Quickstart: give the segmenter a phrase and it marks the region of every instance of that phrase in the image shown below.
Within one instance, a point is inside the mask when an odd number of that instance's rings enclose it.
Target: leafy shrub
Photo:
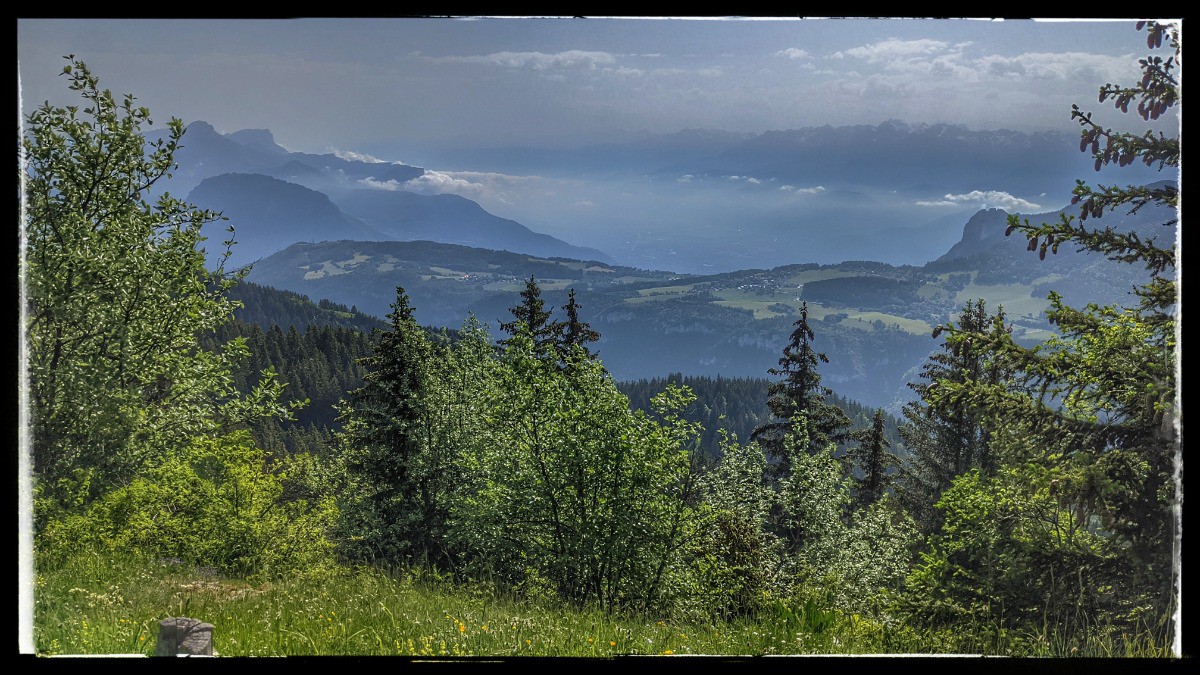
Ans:
[[[218,438],[200,438],[126,486],[110,491],[88,510],[51,522],[37,543],[42,562],[60,561],[83,544],[179,559],[235,575],[271,575],[297,570],[317,571],[333,564],[332,544],[325,534],[337,513],[329,500],[284,499],[284,486],[297,459],[269,463],[264,452],[253,445],[249,433],[242,431]]]

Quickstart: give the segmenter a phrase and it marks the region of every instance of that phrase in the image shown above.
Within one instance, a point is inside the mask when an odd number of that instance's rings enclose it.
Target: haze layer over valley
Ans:
[[[402,152],[426,166],[458,169],[432,171],[406,188],[426,192],[449,192],[472,197],[491,212],[517,220],[538,231],[605,251],[626,265],[693,273],[709,273],[803,262],[834,263],[849,259],[872,260],[894,264],[924,264],[958,241],[963,223],[980,208],[1001,208],[1013,212],[1048,212],[1068,202],[1075,178],[1091,171],[1092,160],[1077,151],[1078,139],[1074,132],[1018,132],[1005,129],[977,131],[962,125],[907,124],[893,120],[874,125],[809,127],[752,134],[692,129],[609,144],[554,149],[521,147],[441,148]],[[385,157],[397,144],[383,143],[371,149]],[[1148,182],[1158,177],[1154,170],[1135,172]]]

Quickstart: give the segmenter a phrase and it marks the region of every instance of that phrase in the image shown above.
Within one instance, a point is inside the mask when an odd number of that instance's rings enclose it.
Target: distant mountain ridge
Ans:
[[[979,209],[964,226],[961,238],[947,252],[929,264],[938,265],[981,254],[996,255],[1007,249],[1025,251],[1026,241],[1023,237],[1005,235],[1009,213],[999,208]],[[1090,229],[1103,229],[1110,226],[1119,231],[1132,231],[1143,237],[1166,237],[1174,241],[1176,228],[1162,226],[1172,217],[1162,206],[1148,206],[1131,215],[1120,209],[1099,219],[1091,218],[1084,223]],[[1069,216],[1078,222],[1079,208],[1071,206],[1057,210],[1032,214],[1017,213],[1018,217],[1031,223],[1058,222],[1063,214]],[[1070,255],[1076,253],[1075,244],[1067,244],[1059,249],[1059,255]],[[1174,186],[1177,182],[1170,180],[1163,180],[1146,185],[1152,189],[1169,185]]]
[[[971,271],[975,283],[985,285],[1010,284],[1031,284],[1033,297],[1044,297],[1051,291],[1059,293],[1068,305],[1081,306],[1094,302],[1128,305],[1136,302],[1131,293],[1133,286],[1147,283],[1149,276],[1143,265],[1116,263],[1097,252],[1079,251],[1077,244],[1066,242],[1054,253],[1047,253],[1045,261],[1027,249],[1027,239],[1016,232],[1006,237],[1008,214],[1001,209],[986,209],[976,213],[964,226],[962,238],[945,254],[925,265],[924,269],[931,274]],[[1110,227],[1117,231],[1135,233],[1144,240],[1154,239],[1161,245],[1176,242],[1176,226],[1166,225],[1175,215],[1162,206],[1149,205],[1132,214],[1121,208],[1098,219],[1090,218],[1083,224],[1090,229],[1104,229]],[[1018,214],[1019,219],[1035,224],[1058,221],[1063,214],[1078,219],[1078,207],[1070,206],[1056,211],[1028,215]],[[1150,187],[1174,183],[1174,181],[1158,181]]]
[[[1054,186],[1068,191],[1075,177],[1091,171],[1092,159],[1078,151],[1078,133],[1051,131],[1026,132],[1008,129],[975,130],[959,124],[937,123],[908,123],[892,120],[875,125],[825,125],[749,133],[709,129],[685,129],[678,132],[642,135],[632,140],[590,144],[572,148],[507,147],[440,149],[438,156],[486,170],[537,172],[556,170],[566,174],[598,175],[626,171],[672,179],[685,175],[719,177],[734,175],[777,180],[800,186],[851,187],[869,185],[929,196],[976,190],[1002,190],[1012,194],[1039,195]],[[1125,167],[1122,179],[1152,181],[1150,172],[1141,167]]]
[[[232,224],[236,241],[227,264],[240,267],[278,251],[280,242],[319,241],[343,239],[372,240],[387,240],[388,236],[358,219],[345,214],[324,194],[299,185],[261,174],[228,173],[204,179],[188,196],[188,201],[200,207],[220,211],[228,220],[206,225],[204,232],[210,241],[221,241],[224,237],[220,231]]]
[[[944,254],[933,262],[945,262],[962,258],[979,253],[987,251],[1004,238],[1003,233],[1007,226],[1008,212],[998,208],[979,209],[964,226],[962,237]]]
[[[236,228],[236,242],[229,264],[241,266],[297,243],[349,239],[364,241],[427,240],[545,256],[560,256],[613,262],[603,251],[573,245],[549,235],[534,232],[518,222],[493,215],[469,199],[455,195],[424,195],[397,189],[364,189],[362,185],[374,183],[395,187],[426,174],[423,168],[403,164],[352,159],[332,154],[292,153],[278,144],[268,129],[245,129],[222,135],[208,122],[196,121],[189,125],[175,157],[179,165],[171,180],[171,190],[190,189],[189,201],[222,212]],[[211,242],[224,241],[223,224],[205,228]],[[355,213],[344,213],[343,206],[349,206]]]
[[[921,362],[938,346],[930,337],[933,326],[952,319],[965,303],[982,297],[991,311],[1002,306],[1021,344],[1035,344],[1053,333],[1045,315],[1050,291],[1060,293],[1068,304],[1132,304],[1131,287],[1146,280],[1146,270],[1067,247],[1041,261],[1018,234],[1005,238],[1007,212],[985,208],[966,219],[961,238],[944,255],[922,266],[851,260],[833,264],[804,263],[704,275],[693,275],[601,264],[597,261],[547,258],[423,241],[397,242],[332,241],[294,245],[261,261],[248,277],[251,281],[345,304],[382,317],[399,286],[405,287],[421,324],[456,328],[470,312],[490,326],[494,336],[530,274],[539,279],[547,305],[562,306],[568,289],[576,289],[583,316],[602,336],[596,347],[607,368],[618,380],[660,376],[670,372],[712,376],[761,376],[778,361],[801,302],[807,303],[820,348],[831,360],[821,373],[839,393],[895,413],[913,394],[905,385],[918,375]],[[1111,214],[1093,224],[1169,237],[1172,229],[1160,227],[1172,215],[1148,206],[1135,215]],[[1029,216],[1031,222],[1057,219],[1058,211]]]
[[[361,219],[396,240],[426,240],[496,250],[504,250],[542,256],[575,258],[612,263],[611,257],[597,249],[575,246],[545,234],[536,233],[515,221],[493,215],[471,200],[454,194],[424,195],[403,191],[357,189],[338,193],[333,199],[347,213]]]

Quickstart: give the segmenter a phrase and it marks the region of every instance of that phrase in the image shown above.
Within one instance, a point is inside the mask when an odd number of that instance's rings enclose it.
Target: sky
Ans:
[[[353,151],[406,141],[477,147],[526,145],[564,147],[695,128],[753,132],[834,124],[877,124],[886,120],[958,123],[974,129],[1061,130],[1068,127],[1071,103],[1094,100],[1097,82],[1133,80],[1145,45],[1131,21],[909,20],[812,19],[796,20],[556,18],[474,18],[452,19],[116,20],[18,19],[19,70],[23,104],[72,102],[60,73],[67,53],[82,58],[114,93],[133,93],[164,122],[168,116],[211,122],[221,132],[269,127],[284,148],[308,152]]]
[[[689,170],[648,175],[646,165],[584,172],[595,144],[629,142],[692,128],[751,134],[828,125],[952,123],[973,129],[1076,133],[1070,106],[1079,102],[1103,124],[1144,129],[1144,123],[1095,102],[1100,83],[1135,83],[1147,47],[1133,20],[758,19],[465,17],[454,19],[19,19],[17,25],[20,97],[25,114],[43,101],[65,106],[79,102],[60,76],[68,53],[86,62],[105,89],[134,94],[160,127],[171,117],[209,122],[221,133],[266,128],[287,150],[410,163],[428,170],[406,184],[357,186],[462,195],[495,214],[578,245],[596,247],[627,265],[692,272],[865,257],[895,264],[921,264],[940,255],[961,236],[963,224],[977,209],[993,207],[1033,214],[1066,206],[1078,172],[1018,193],[984,181],[951,191],[933,185],[924,193],[896,193],[896,186],[840,185],[824,181],[794,185],[772,174],[691,176]],[[825,246],[799,251],[762,243],[814,235]],[[1158,124],[1170,135],[1178,134],[1175,117]],[[819,163],[828,158],[798,157],[797,162]],[[683,160],[663,156],[666,167]],[[1087,157],[1075,157],[1086,172]]]

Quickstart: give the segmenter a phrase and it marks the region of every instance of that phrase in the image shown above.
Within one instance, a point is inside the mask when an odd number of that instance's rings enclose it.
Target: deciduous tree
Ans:
[[[173,157],[185,130],[180,119],[169,120],[166,138],[147,143],[141,128],[152,123],[149,110],[136,104],[132,94],[116,100],[84,63],[69,55],[62,73],[83,100],[83,107],[41,105],[26,118],[21,148],[23,212],[22,275],[24,282],[24,325],[32,423],[30,428],[39,530],[56,508],[89,501],[114,486],[128,484],[138,473],[191,443],[196,436],[215,434],[266,415],[287,416],[288,408],[278,402],[279,386],[267,371],[255,391],[243,396],[234,388],[230,372],[246,352],[243,340],[233,340],[220,351],[203,350],[196,338],[230,320],[235,304],[224,294],[234,277],[207,271],[201,226],[218,218],[215,212],[197,209],[159,189],[175,165]],[[161,195],[151,202],[151,188]]]

